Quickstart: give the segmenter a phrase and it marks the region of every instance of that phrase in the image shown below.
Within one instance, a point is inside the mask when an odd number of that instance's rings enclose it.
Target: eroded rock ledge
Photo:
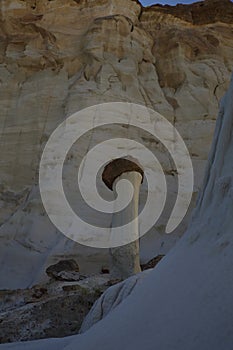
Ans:
[[[150,8],[143,9],[143,13],[160,12],[164,14],[171,15],[194,25],[200,25],[209,24],[217,22],[228,23],[232,23],[233,19],[233,3],[229,0],[205,0],[203,1],[199,1],[192,4],[177,4],[176,6],[162,5],[155,5],[148,7]]]

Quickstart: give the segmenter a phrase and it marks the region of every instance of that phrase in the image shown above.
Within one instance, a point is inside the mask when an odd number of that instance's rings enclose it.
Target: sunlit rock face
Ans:
[[[26,287],[44,279],[46,267],[65,257],[77,259],[82,273],[99,271],[108,261],[108,251],[84,247],[64,237],[50,222],[42,205],[38,185],[38,175],[40,158],[47,140],[54,129],[71,114],[86,107],[105,102],[120,101],[139,103],[153,108],[174,124],[186,143],[192,157],[195,176],[194,199],[203,178],[203,173],[211,141],[220,99],[227,87],[233,60],[233,45],[232,34],[233,26],[232,3],[228,1],[208,1],[191,6],[163,7],[159,6],[143,9],[138,2],[129,0],[100,0],[96,1],[54,0],[1,0],[0,42],[1,164],[1,226],[0,230],[1,244],[0,249],[1,269],[0,288]],[[142,263],[157,255],[166,253],[183,233],[186,226],[187,218],[171,236],[164,233],[167,219],[176,196],[177,184],[172,162],[161,146],[145,134],[143,143],[156,152],[170,183],[169,191],[170,201],[160,221],[141,241]],[[90,144],[88,135],[80,150],[78,145],[73,148],[64,169],[64,175],[72,179],[77,173],[72,165],[88,150]],[[103,135],[98,130],[91,141],[97,143],[102,140]],[[112,128],[103,130],[111,136]],[[69,196],[75,201],[75,192]],[[146,196],[142,189],[141,197]]]

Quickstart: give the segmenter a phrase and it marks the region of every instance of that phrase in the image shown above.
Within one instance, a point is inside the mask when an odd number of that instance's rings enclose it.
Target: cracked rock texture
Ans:
[[[49,338],[63,337],[75,334],[77,334],[85,317],[94,303],[107,288],[107,283],[109,280],[109,275],[98,275],[86,277],[84,281],[74,282],[56,282],[52,280],[45,284],[37,285],[30,289],[18,290],[13,291],[5,290],[0,291],[0,343],[4,343]]]
[[[151,270],[148,270],[133,276],[120,283],[118,283],[107,289],[98,300],[97,299],[90,311],[85,318],[80,329],[79,333],[83,333],[90,329],[93,325],[101,320],[107,316],[111,312],[130,295],[136,286],[142,282],[144,278]]]
[[[69,115],[88,106],[105,102],[122,101],[144,104],[159,112],[175,125],[186,143],[192,157],[195,176],[194,201],[201,182],[214,128],[219,102],[228,85],[233,61],[233,4],[227,0],[205,1],[190,5],[156,6],[144,9],[137,1],[125,0],[0,0],[0,100],[1,156],[0,201],[1,205],[0,224],[0,288],[24,288],[45,280],[47,267],[64,258],[75,259],[80,267],[80,273],[97,272],[107,265],[108,257],[107,251],[84,247],[65,238],[50,222],[41,203],[38,185],[39,162],[45,144],[53,130]],[[168,213],[172,209],[168,206],[164,215],[155,227],[141,241],[141,252],[142,264],[158,254],[165,254],[183,233],[186,227],[187,219],[171,236],[164,233]],[[169,194],[172,204],[176,196],[176,180],[172,163],[162,147],[145,135],[144,144],[157,152],[170,184]],[[88,134],[81,147],[75,146],[71,151],[65,165],[64,175],[72,176],[76,174],[71,165],[85,154],[90,145]],[[101,140],[101,130],[94,137],[96,144]],[[111,135],[113,130],[103,130]]]

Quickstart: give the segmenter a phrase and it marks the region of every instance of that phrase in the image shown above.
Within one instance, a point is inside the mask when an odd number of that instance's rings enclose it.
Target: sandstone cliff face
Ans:
[[[233,165],[232,161],[233,153],[233,78],[231,84],[221,103],[217,124],[201,193],[189,228],[183,237],[161,262],[142,279],[144,273],[130,278],[108,290],[103,295],[96,303],[84,322],[82,330],[88,330],[83,334],[57,339],[50,339],[1,345],[1,350],[37,350],[45,347],[54,350],[92,350],[99,349],[106,350],[110,348],[114,350],[123,349],[137,350],[146,349],[150,350],[157,349],[209,349],[213,350],[226,349],[231,349],[233,341],[232,324],[233,313],[232,302],[232,284],[233,244],[232,229],[233,219],[232,215],[233,207]],[[13,298],[9,299],[7,305],[11,304]]]
[[[65,0],[1,0],[0,42],[1,164],[1,219],[0,238],[1,273],[0,286],[6,288],[25,287],[40,280],[47,265],[55,260],[68,256],[78,259],[82,271],[96,271],[106,262],[107,252],[83,247],[63,237],[51,224],[42,206],[38,186],[38,171],[40,158],[45,144],[53,130],[69,115],[88,106],[105,102],[118,101],[133,102],[151,107],[162,114],[177,127],[185,141],[192,157],[195,175],[195,193],[199,189],[215,123],[219,102],[228,84],[233,61],[233,16],[232,12],[233,4],[229,1],[207,1],[187,6],[168,7],[154,6],[144,10],[137,1],[125,0]],[[156,255],[166,253],[182,234],[186,226],[186,221],[170,236],[163,234],[167,215],[141,242],[142,259],[145,261]],[[158,148],[164,170],[172,178],[172,166],[162,150]],[[176,195],[176,185],[172,183],[170,195],[172,201]],[[158,147],[146,137],[144,141],[148,147]],[[69,176],[75,174],[66,163],[66,171]],[[101,132],[94,137],[96,142],[101,140]],[[75,160],[79,154],[74,150],[72,156]],[[88,150],[88,142],[83,146]]]

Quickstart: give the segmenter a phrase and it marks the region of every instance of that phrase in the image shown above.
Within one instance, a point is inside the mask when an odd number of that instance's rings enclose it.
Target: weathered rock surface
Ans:
[[[80,329],[80,333],[84,333],[96,323],[103,319],[130,295],[133,290],[138,284],[142,282],[144,278],[150,271],[150,270],[133,276],[120,283],[108,288],[103,294],[95,303],[88,314],[85,318]]]
[[[159,255],[157,256],[146,263],[141,265],[142,272],[143,271],[149,269],[151,269],[155,267],[160,261],[161,260],[164,258],[164,255]]]
[[[81,279],[86,278],[85,277],[79,274],[79,267],[75,260],[71,259],[69,260],[63,260],[53,265],[49,266],[46,270],[46,274],[53,279],[63,281],[77,281]]]
[[[129,0],[100,0],[96,1],[54,0],[2,0],[0,4],[1,13],[0,30],[0,85],[1,171],[0,258],[1,269],[0,288],[20,288],[27,287],[45,279],[45,271],[48,266],[68,257],[77,259],[81,273],[100,271],[102,266],[107,266],[108,255],[106,251],[83,247],[67,239],[55,229],[48,219],[41,202],[38,186],[38,171],[40,158],[45,144],[51,133],[65,118],[78,110],[101,102],[124,101],[147,105],[159,112],[175,125],[185,140],[193,160],[195,176],[194,200],[201,183],[215,123],[220,98],[226,90],[233,61],[233,28],[232,3],[228,1],[207,1],[187,6],[168,7],[154,6],[143,10],[138,2]],[[166,211],[154,229],[141,240],[142,263],[157,255],[166,253],[184,232],[187,220],[170,236],[163,233],[170,207]],[[146,146],[156,150],[161,163],[171,182],[169,193],[171,204],[176,196],[176,187],[173,166],[162,148],[146,135],[142,139]],[[90,145],[87,139],[80,148],[73,148],[65,165],[65,176],[73,179],[76,173],[73,165],[81,159]],[[98,142],[102,139],[101,132],[96,132],[91,141]],[[75,192],[71,191],[70,199],[75,203]]]
[[[85,318],[80,329],[79,333],[83,333],[90,329],[93,325],[101,320],[107,316],[111,312],[131,294],[134,289],[139,283],[143,283],[143,280],[151,271],[162,259],[165,256],[159,255],[141,266],[143,272],[135,275],[119,283],[114,284],[114,281],[108,281],[106,285],[111,285],[113,282],[113,285],[106,290],[96,302],[95,302],[90,311]]]
[[[135,287],[124,303],[119,304],[106,318],[96,324],[83,334],[58,340],[50,339],[42,341],[1,346],[1,350],[40,350],[42,346],[47,346],[51,350],[92,350],[99,349],[106,350],[110,349],[115,350],[121,349],[138,350],[145,349],[152,350],[157,348],[178,350],[185,349],[193,350],[200,349],[216,350],[223,349],[231,349],[233,343],[232,322],[233,315],[232,294],[233,282],[232,278],[233,252],[232,248],[233,244],[232,228],[233,224],[233,162],[233,78],[229,89],[222,101],[213,142],[202,188],[200,192],[198,202],[189,228],[183,237],[161,262],[156,269],[152,270],[140,285]]]
[[[221,103],[216,129],[203,184],[195,211],[188,230],[177,244],[151,273],[144,279],[143,283],[135,287],[124,303],[119,304],[106,318],[96,324],[85,333],[75,337],[65,349],[70,350],[93,350],[99,348],[103,350],[125,348],[130,350],[153,349],[207,349],[215,350],[222,349],[230,349],[233,343],[232,324],[233,311],[232,290],[233,238],[232,234],[233,220],[233,104],[233,75],[231,84]]]
[[[14,342],[17,341],[41,339],[51,337],[63,337],[78,333],[84,318],[87,314],[94,303],[107,288],[106,284],[109,279],[109,275],[98,275],[89,277],[82,281],[73,283],[52,281],[44,285],[39,285],[35,286],[31,289],[11,291],[7,290],[0,291],[0,343]]]

